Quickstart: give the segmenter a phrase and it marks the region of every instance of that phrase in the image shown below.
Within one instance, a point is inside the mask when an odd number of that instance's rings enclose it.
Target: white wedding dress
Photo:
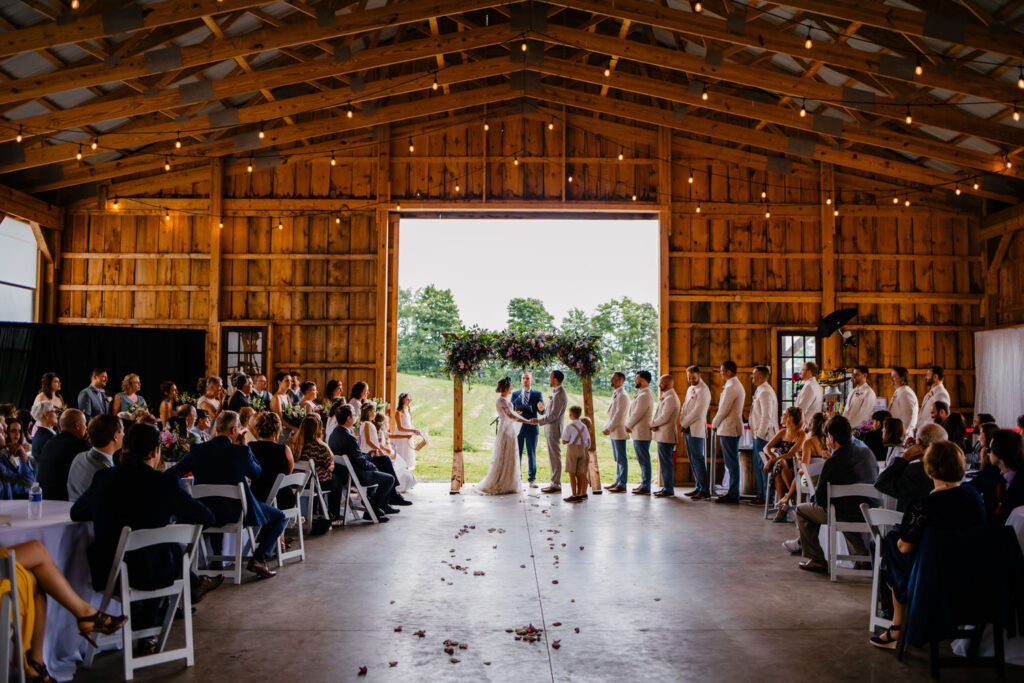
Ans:
[[[495,495],[519,493],[521,479],[517,435],[521,424],[525,422],[513,409],[510,400],[503,396],[499,396],[496,403],[496,410],[499,418],[494,447],[488,472],[477,488],[481,493]]]

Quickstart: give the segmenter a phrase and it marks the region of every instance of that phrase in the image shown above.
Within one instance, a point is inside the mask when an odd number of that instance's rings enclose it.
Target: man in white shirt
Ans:
[[[801,371],[801,379],[803,384],[794,404],[802,410],[804,424],[809,424],[813,415],[822,412],[823,398],[823,390],[816,378],[821,370],[815,362],[806,362]]]
[[[852,368],[852,379],[853,387],[848,397],[843,414],[855,429],[859,428],[866,422],[870,422],[873,414],[876,395],[868,383],[868,366],[860,365]]]
[[[643,495],[649,495],[651,487],[651,476],[650,447],[651,433],[650,424],[653,399],[649,387],[652,375],[647,371],[641,371],[636,374],[635,384],[637,392],[630,406],[630,413],[626,423],[626,431],[632,438],[635,455],[641,470],[641,484],[632,490],[632,494]]]
[[[742,384],[736,376],[737,368],[735,361],[727,360],[720,367],[720,373],[725,382],[719,397],[718,409],[711,427],[716,430],[723,456],[723,460],[730,476],[729,490],[727,495],[716,499],[717,503],[735,504],[739,502],[739,492],[740,472],[738,454],[738,445],[743,429],[743,420],[742,413],[746,394]]]
[[[687,453],[695,483],[695,489],[684,494],[694,500],[705,500],[711,497],[705,453],[705,436],[708,411],[711,397],[709,388],[700,375],[700,368],[694,364],[687,368],[687,380],[689,385],[680,413],[680,428],[685,440]]]
[[[621,372],[614,372],[610,382],[613,389],[613,394],[608,409],[606,425],[601,434],[610,437],[613,454],[617,467],[617,473],[614,483],[603,487],[610,492],[617,493],[625,493],[628,474],[628,462],[626,454],[626,420],[629,410],[629,397],[624,387],[625,375]]]
[[[927,424],[936,423],[932,409],[935,403],[940,402],[945,403],[948,411],[951,402],[950,395],[944,384],[944,369],[940,366],[930,366],[925,372],[925,384],[930,388],[923,398],[919,412],[916,428],[919,429]]]
[[[756,496],[751,505],[761,505],[765,503],[767,473],[764,470],[760,456],[761,452],[778,430],[779,423],[778,412],[778,398],[769,381],[772,371],[766,366],[760,365],[755,367],[752,376],[754,391],[748,422],[753,436],[752,470],[756,486]]]
[[[662,489],[652,495],[658,497],[674,497],[674,468],[673,455],[678,439],[677,426],[680,409],[680,403],[674,388],[674,378],[667,374],[659,378],[660,399],[654,417],[651,422],[651,430],[658,444],[659,470],[662,482]]]
[[[891,383],[894,389],[889,404],[889,411],[892,417],[900,419],[907,435],[913,434],[916,428],[919,414],[919,408],[916,394],[909,386],[909,373],[906,367],[897,366],[892,369],[890,375]]]

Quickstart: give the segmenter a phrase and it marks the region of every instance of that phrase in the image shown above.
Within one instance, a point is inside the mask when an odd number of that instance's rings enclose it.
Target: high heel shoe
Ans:
[[[775,523],[786,523],[788,520],[789,503],[783,503],[778,506],[776,513],[774,517],[771,521]]]
[[[35,671],[34,675],[27,672],[26,681],[28,683],[55,683],[55,681],[50,674],[43,663],[35,661],[31,659],[27,659],[27,663],[30,668]]]
[[[122,628],[128,617],[124,615],[117,617],[98,611],[95,614],[77,619],[79,633],[96,649],[98,646],[91,633],[98,633],[106,635],[112,634]]]

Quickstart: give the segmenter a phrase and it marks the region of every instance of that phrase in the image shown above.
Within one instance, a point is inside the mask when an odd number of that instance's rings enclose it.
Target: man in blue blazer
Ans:
[[[513,392],[511,400],[514,410],[523,417],[528,420],[536,418],[545,411],[541,392],[532,389],[532,373],[524,372],[522,376],[522,389]],[[522,424],[517,439],[521,462],[524,446],[528,457],[528,480],[531,488],[536,488],[536,448],[539,431],[538,425],[533,424]]]
[[[97,415],[110,413],[110,405],[107,400],[105,389],[108,379],[108,374],[105,369],[97,368],[92,371],[90,384],[78,393],[77,400],[77,406],[84,414],[87,422]]]
[[[261,468],[248,446],[234,443],[241,429],[238,414],[232,411],[226,410],[218,414],[215,425],[215,436],[207,443],[193,445],[189,453],[167,471],[178,477],[191,472],[197,485],[244,485],[248,511],[245,525],[261,527],[255,548],[246,568],[263,579],[277,575],[267,567],[266,562],[286,526],[286,518],[280,510],[255,499],[246,480],[257,480],[261,473]],[[214,513],[218,526],[237,520],[239,509],[237,503],[227,499],[207,499],[202,502]]]

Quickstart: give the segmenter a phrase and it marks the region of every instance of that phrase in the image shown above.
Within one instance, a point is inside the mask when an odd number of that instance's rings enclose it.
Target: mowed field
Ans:
[[[412,400],[413,424],[430,435],[430,445],[418,452],[415,473],[419,480],[450,480],[452,452],[453,381],[446,379],[398,374],[397,393],[410,393]],[[494,441],[495,398],[494,387],[489,384],[478,383],[464,391],[464,461],[467,482],[478,482],[486,474]],[[597,437],[597,450],[602,483],[607,484],[614,482],[615,467],[609,439],[600,434],[611,396],[594,396]],[[550,467],[545,438],[541,427],[537,450],[537,481],[541,483],[550,481]],[[627,454],[629,458],[629,482],[638,483],[640,479],[631,444],[627,444]],[[569,392],[569,405],[582,405],[582,394]],[[548,385],[535,384],[534,388],[542,392],[546,403],[550,392]],[[522,464],[523,480],[527,477],[525,455]]]

